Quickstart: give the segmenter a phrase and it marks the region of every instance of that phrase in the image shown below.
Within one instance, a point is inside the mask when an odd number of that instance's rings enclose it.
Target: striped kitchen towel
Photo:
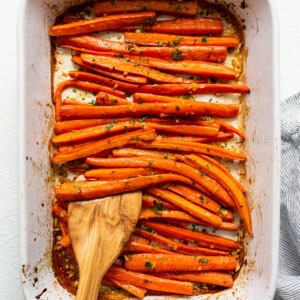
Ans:
[[[281,140],[282,144],[281,153],[281,202],[280,211],[281,215],[280,219],[281,225],[280,229],[279,264],[277,282],[277,288],[275,298],[277,300],[300,300],[300,93],[285,100],[281,106]]]

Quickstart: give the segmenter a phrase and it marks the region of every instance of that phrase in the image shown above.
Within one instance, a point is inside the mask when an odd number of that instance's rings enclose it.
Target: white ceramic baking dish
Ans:
[[[279,221],[279,150],[280,138],[279,99],[278,41],[276,11],[272,0],[224,0],[229,8],[244,21],[246,43],[248,50],[246,72],[248,84],[251,88],[251,94],[246,97],[248,112],[246,119],[246,150],[249,158],[247,162],[248,198],[251,204],[255,238],[246,241],[246,261],[233,288],[211,296],[200,296],[196,299],[272,299],[275,288],[278,253]],[[84,2],[83,0],[21,0],[19,11],[19,63],[19,174],[20,198],[22,283],[26,299],[72,299],[71,295],[62,288],[54,276],[51,265],[52,231],[51,205],[53,198],[53,191],[48,146],[52,133],[51,72],[50,57],[51,53],[48,29],[58,15],[67,7]],[[154,299],[166,299],[161,296]]]

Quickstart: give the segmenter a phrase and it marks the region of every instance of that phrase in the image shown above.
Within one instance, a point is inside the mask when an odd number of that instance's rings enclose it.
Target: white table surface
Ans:
[[[16,29],[18,1],[14,0],[8,1],[4,0],[0,0],[0,103],[0,150],[0,221],[0,264],[1,268],[0,275],[0,300],[9,300],[24,299],[20,285],[19,240],[18,204],[17,185],[17,81],[17,65],[16,61],[17,53],[17,44]],[[281,57],[281,98],[282,100],[300,90],[300,0],[277,0],[281,47],[280,45]]]

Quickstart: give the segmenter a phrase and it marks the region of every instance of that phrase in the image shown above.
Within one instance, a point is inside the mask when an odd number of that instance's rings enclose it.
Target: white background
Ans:
[[[18,204],[17,185],[17,152],[17,68],[17,38],[16,29],[18,5],[18,1],[14,0],[0,0],[0,117],[0,222],[0,300],[14,300],[23,299],[22,291],[20,285],[19,240]],[[280,40],[281,44],[280,49],[281,83],[281,100],[299,91],[300,91],[300,0],[277,0],[279,23]]]

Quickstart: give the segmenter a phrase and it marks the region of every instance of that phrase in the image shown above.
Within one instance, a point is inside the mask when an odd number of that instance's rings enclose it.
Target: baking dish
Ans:
[[[51,166],[49,160],[49,142],[53,119],[51,92],[51,66],[50,62],[51,50],[48,35],[49,26],[53,24],[55,19],[65,8],[87,1],[56,0],[40,1],[20,0],[18,33],[19,37],[19,157],[21,240],[22,281],[25,297],[29,299],[72,299],[72,295],[62,288],[54,276],[51,265],[52,227],[51,204],[54,196],[51,175]],[[246,243],[246,262],[243,266],[233,288],[211,296],[200,296],[196,299],[272,299],[274,293],[278,253],[279,221],[279,145],[280,141],[279,122],[278,46],[276,16],[274,4],[267,0],[257,1],[244,1],[228,0],[223,3],[244,22],[245,36],[248,53],[246,71],[248,84],[251,88],[251,94],[245,98],[248,109],[246,120],[246,134],[248,138],[245,144],[247,153],[249,158],[246,165],[248,182],[248,198],[251,205],[255,237]]]

